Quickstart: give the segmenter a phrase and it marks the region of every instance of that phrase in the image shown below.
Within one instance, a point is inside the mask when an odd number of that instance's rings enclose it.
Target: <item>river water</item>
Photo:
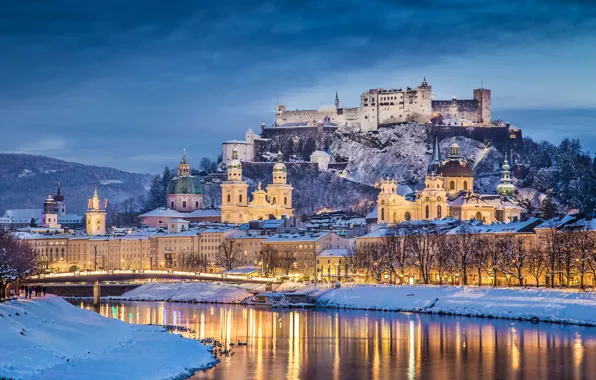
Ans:
[[[316,309],[275,309],[234,305],[193,304],[157,302],[117,302],[103,303],[99,313],[131,323],[181,326],[186,337],[200,338],[209,337],[228,342],[248,342],[247,347],[235,347],[233,356],[223,358],[220,364],[212,369],[196,373],[191,379],[430,379],[596,379],[596,328],[489,319],[426,315],[407,313]],[[85,302],[75,302],[82,307],[92,309],[92,305]]]

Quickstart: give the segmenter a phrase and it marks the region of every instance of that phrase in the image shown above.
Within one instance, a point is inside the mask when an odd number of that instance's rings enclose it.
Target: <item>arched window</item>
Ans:
[[[384,209],[381,209],[381,221],[384,221],[385,217],[385,214]]]
[[[242,194],[240,194],[239,197],[239,202],[242,203]]]
[[[425,210],[425,214],[427,219],[430,218],[430,209],[429,205],[426,205]]]
[[[455,183],[454,181],[450,181],[450,190],[455,190]]]
[[[197,200],[195,203],[195,208],[199,208],[199,203]]]
[[[274,196],[272,199],[272,203],[273,205],[276,204],[276,199]]]
[[[437,208],[437,216],[440,220],[442,217],[442,209],[440,205],[438,205]]]
[[[284,205],[287,205],[287,197],[284,197]]]
[[[475,219],[480,221],[481,219],[482,221],[482,215],[479,211],[478,213],[477,211]]]
[[[183,201],[183,208],[186,208],[187,204],[187,202],[185,201]]]
[[[405,220],[407,221],[411,220],[411,216],[410,212],[406,212],[405,215]]]
[[[464,181],[463,184],[463,190],[468,190],[468,188],[467,181]]]
[[[171,207],[173,210],[174,206],[174,201],[171,201],[170,205],[170,209]]]
[[[227,202],[230,202],[231,201],[231,197],[229,193],[227,196]]]

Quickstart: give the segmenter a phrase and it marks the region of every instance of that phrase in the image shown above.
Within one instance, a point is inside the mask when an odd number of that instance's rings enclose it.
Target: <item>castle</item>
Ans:
[[[359,127],[362,132],[377,130],[380,126],[412,121],[420,123],[426,123],[435,118],[447,119],[458,125],[471,126],[488,126],[491,122],[491,90],[482,88],[473,90],[473,99],[459,100],[454,97],[450,100],[435,100],[431,85],[424,78],[421,84],[416,88],[396,89],[371,89],[361,95],[360,107],[344,108],[340,106],[337,92],[333,106],[323,106],[316,110],[288,110],[285,105],[278,105],[276,109],[276,125],[314,125],[320,121],[342,127]]]

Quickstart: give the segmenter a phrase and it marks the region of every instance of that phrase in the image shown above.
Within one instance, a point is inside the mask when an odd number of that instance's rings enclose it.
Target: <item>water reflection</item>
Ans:
[[[596,329],[591,328],[509,321],[383,312],[323,310],[286,310],[223,305],[178,304],[155,302],[107,302],[100,306],[100,314],[132,323],[170,325],[183,327],[182,335],[194,338],[212,337],[227,342],[247,342],[248,346],[235,348],[236,355],[222,360],[221,364],[214,369],[196,374],[192,378],[227,379],[279,379],[327,378],[332,379],[370,378],[375,379],[399,378],[416,379],[479,379],[506,378],[527,379],[544,378],[579,379],[591,377],[596,371],[596,361],[587,359],[596,353]],[[80,303],[81,307],[92,309],[92,304]]]

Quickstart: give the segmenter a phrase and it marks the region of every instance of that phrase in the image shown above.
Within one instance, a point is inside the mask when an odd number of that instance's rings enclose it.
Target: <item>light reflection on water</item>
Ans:
[[[357,379],[362,378],[381,379],[396,378],[419,379],[491,379],[496,378],[537,379],[580,379],[592,377],[596,372],[596,360],[588,360],[596,355],[596,328],[500,320],[411,314],[389,312],[252,308],[232,305],[208,305],[158,302],[106,302],[100,306],[100,314],[133,323],[183,326],[182,335],[194,338],[210,337],[227,342],[248,342],[248,347],[235,347],[235,355],[222,361],[216,368],[195,374],[192,379],[305,379]],[[94,309],[90,303],[76,303],[86,309]]]

